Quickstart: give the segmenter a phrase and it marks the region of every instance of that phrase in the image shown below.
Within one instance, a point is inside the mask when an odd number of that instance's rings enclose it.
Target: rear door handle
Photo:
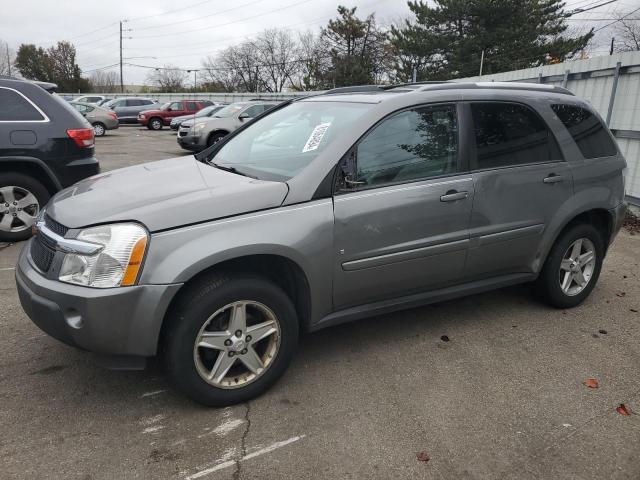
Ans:
[[[440,197],[440,201],[445,202],[451,202],[465,199],[469,196],[467,191],[461,191],[459,192],[455,190],[450,190]]]
[[[565,179],[562,176],[554,174],[550,174],[549,176],[543,179],[543,183],[547,184],[551,184],[561,182]]]

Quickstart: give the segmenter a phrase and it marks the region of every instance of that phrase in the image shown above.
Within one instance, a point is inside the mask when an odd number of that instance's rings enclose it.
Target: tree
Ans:
[[[89,80],[94,92],[109,93],[118,93],[120,89],[119,75],[113,71],[96,70],[98,71],[93,72]]]
[[[253,43],[255,54],[260,64],[259,69],[259,82],[262,90],[269,92],[281,92],[286,85],[291,83],[291,79],[295,75],[299,68],[300,59],[298,46],[289,31],[276,29],[268,29],[259,34]]]
[[[583,35],[573,36],[567,35],[567,13],[561,0],[440,0],[434,0],[433,7],[421,0],[407,2],[415,18],[407,20],[391,29],[391,41],[397,56],[395,67],[399,80],[405,81],[410,78],[413,66],[417,67],[418,79],[444,79],[478,75],[482,52],[484,51],[483,73],[487,74],[542,65],[570,58],[586,46],[593,35],[593,29]]]
[[[627,13],[616,13],[617,20],[615,29],[616,35],[615,49],[619,52],[634,51],[640,50],[640,13],[633,14]]]
[[[175,92],[184,89],[185,72],[177,67],[169,64],[162,67],[151,70],[147,77],[147,82],[156,87],[159,92]]]
[[[90,85],[88,81],[81,77],[81,71],[76,62],[76,49],[71,43],[63,41],[46,50],[31,44],[21,44],[16,55],[15,65],[23,77],[29,79],[57,83],[59,91],[66,92],[89,91]]]
[[[291,87],[299,91],[318,90],[323,88],[326,81],[328,71],[331,65],[331,63],[324,50],[322,41],[319,35],[317,35],[310,31],[299,34],[298,43],[298,52],[299,60],[296,65],[296,71],[291,77]]]
[[[373,13],[363,21],[355,15],[356,7],[349,9],[343,6],[338,6],[339,18],[329,21],[327,27],[322,29],[321,35],[325,48],[329,53],[331,60],[331,64],[326,81],[329,85],[338,87],[343,86],[369,84],[374,83],[384,76],[386,63],[387,45],[387,34],[377,27]]]
[[[13,67],[14,59],[14,53],[7,43],[0,39],[0,75],[14,75],[17,73]]]

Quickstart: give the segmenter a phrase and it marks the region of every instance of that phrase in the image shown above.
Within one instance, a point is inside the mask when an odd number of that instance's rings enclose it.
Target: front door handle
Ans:
[[[445,202],[451,202],[465,199],[469,196],[467,191],[461,191],[459,192],[455,190],[450,190],[440,197],[440,201]]]
[[[558,175],[552,173],[547,177],[543,179],[543,183],[548,184],[552,184],[561,182],[565,179],[562,176]]]

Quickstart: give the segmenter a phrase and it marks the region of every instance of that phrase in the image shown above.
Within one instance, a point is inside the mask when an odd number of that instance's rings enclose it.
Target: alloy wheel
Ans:
[[[105,128],[103,125],[99,124],[94,124],[93,127],[95,136],[103,136],[105,133]]]
[[[9,185],[9,186],[0,187],[0,231],[7,232],[20,232],[30,228],[34,223],[39,211],[39,202],[33,193],[22,187]]]
[[[224,389],[230,389],[243,387],[253,382],[263,375],[272,364],[276,357],[280,346],[280,323],[272,310],[259,302],[245,300],[228,304],[217,311],[207,319],[196,337],[193,352],[196,368],[201,378],[213,386]]]
[[[593,242],[587,238],[579,238],[572,243],[566,251],[560,264],[559,279],[561,289],[563,293],[569,296],[573,296],[578,294],[583,291],[590,281],[593,275],[596,264],[596,251]]]

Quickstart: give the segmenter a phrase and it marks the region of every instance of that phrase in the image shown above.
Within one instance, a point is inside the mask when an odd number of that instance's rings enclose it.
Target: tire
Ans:
[[[215,132],[211,134],[210,135],[207,140],[207,148],[213,145],[218,142],[228,134],[221,132]]]
[[[105,135],[106,133],[106,127],[103,123],[99,122],[97,122],[92,125],[94,130],[94,135],[97,137],[101,137]]]
[[[575,307],[584,301],[589,295],[595,286],[601,270],[605,249],[604,242],[599,231],[590,224],[576,224],[560,235],[551,249],[540,274],[535,284],[536,293],[539,299],[553,307],[562,309]],[[575,245],[581,238],[581,255],[586,261],[586,250],[593,250],[595,257],[590,269],[585,266],[580,267],[580,262],[572,262]],[[580,285],[578,281],[565,275],[573,275],[572,270],[567,270],[575,267],[581,269],[582,278],[587,280],[585,285]],[[561,282],[568,278],[569,289],[563,289]]]
[[[37,180],[27,175],[16,173],[2,173],[0,176],[0,241],[5,242],[14,242],[28,239],[31,235],[31,227],[40,209],[46,204],[50,197],[48,190]],[[32,219],[29,223],[18,216],[23,211],[21,206],[19,205],[20,200],[26,198],[27,194],[31,194],[37,200],[33,203],[30,203],[24,210]],[[8,219],[13,218],[15,213],[15,219],[11,219],[11,223],[7,226]],[[16,201],[18,204],[14,205],[12,201]]]
[[[170,379],[176,388],[195,401],[206,406],[221,407],[248,401],[264,392],[278,380],[287,368],[297,347],[298,337],[298,320],[293,304],[285,292],[267,280],[260,277],[237,274],[228,276],[211,275],[199,281],[183,294],[171,309],[163,335],[163,352],[166,368]],[[246,348],[242,351],[236,350],[235,357],[231,357],[233,348],[243,348],[236,345],[216,349],[195,347],[197,340],[207,325],[216,325],[209,330],[219,332],[226,329],[225,336],[215,336],[227,342],[240,342],[236,332],[231,332],[232,338],[226,335],[233,326],[225,324],[231,318],[224,309],[230,305],[239,305],[246,301],[253,302],[271,312],[279,327],[279,331],[268,336],[256,343],[250,344],[250,320],[253,312],[255,321],[264,325],[270,321],[256,320],[262,312],[251,305],[246,307],[247,327],[244,338],[251,351],[263,356],[265,368],[251,380],[251,373],[244,363]],[[216,366],[228,358],[232,358],[233,364],[222,381],[228,383],[214,385],[215,378],[204,379],[206,375],[216,370]],[[250,377],[243,377],[245,369]],[[272,347],[275,341],[278,347]],[[222,310],[221,314],[213,315]]]
[[[148,121],[148,125],[147,125],[150,130],[161,130],[163,127],[163,122],[161,118],[157,117],[153,117]]]

